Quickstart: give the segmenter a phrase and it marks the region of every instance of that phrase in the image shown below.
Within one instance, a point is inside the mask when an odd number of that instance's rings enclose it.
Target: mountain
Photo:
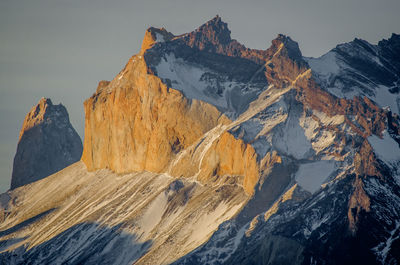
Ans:
[[[19,187],[44,178],[80,160],[83,149],[81,139],[70,123],[68,114],[66,108],[62,105],[53,105],[50,99],[42,98],[37,105],[32,108],[25,118],[20,132],[17,150],[14,160],[11,182],[11,190]]]
[[[349,43],[341,44],[326,54],[318,58],[305,58],[310,65],[318,82],[322,87],[338,97],[351,99],[355,96],[365,96],[373,100],[382,107],[390,107],[392,112],[399,113],[400,107],[400,66],[399,62],[400,50],[400,35],[392,34],[391,39],[379,41],[378,45],[373,45],[361,39],[356,39]]]
[[[140,52],[130,58],[120,73],[112,81],[101,81],[95,93],[85,101],[85,135],[82,160],[44,179],[1,195],[2,221],[0,225],[0,261],[9,264],[343,264],[400,264],[400,121],[397,103],[400,55],[398,34],[374,46],[360,40],[341,45],[319,58],[307,58],[303,56],[297,43],[289,37],[279,34],[267,50],[250,49],[231,38],[227,24],[217,16],[192,32],[176,36],[164,29],[150,28],[146,31]]]

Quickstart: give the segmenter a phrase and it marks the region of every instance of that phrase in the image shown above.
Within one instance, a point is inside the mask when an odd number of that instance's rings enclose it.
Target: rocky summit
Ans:
[[[53,105],[51,100],[46,98],[42,98],[37,105],[32,108],[25,118],[20,132],[17,150],[14,160],[11,182],[11,190],[44,178],[80,160],[82,152],[82,143],[80,138],[70,123],[68,114],[66,108],[62,105]]]
[[[303,57],[297,42],[280,33],[265,50],[250,49],[231,38],[229,27],[217,16],[192,32],[176,36],[165,29],[149,28],[145,33],[140,52],[132,57],[112,81],[101,81],[94,94],[85,101],[85,135],[82,160],[41,180],[1,195],[0,262],[7,264],[316,264],[400,264],[400,88],[400,40],[397,34],[374,45],[359,39],[341,45],[319,58]]]

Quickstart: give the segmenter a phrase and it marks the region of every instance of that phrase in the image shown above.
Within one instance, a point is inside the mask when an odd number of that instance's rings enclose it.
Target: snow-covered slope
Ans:
[[[266,212],[257,216],[249,223],[242,225],[235,220],[224,223],[208,242],[203,246],[174,264],[327,264],[385,264],[397,264],[399,259],[398,250],[399,243],[398,238],[399,231],[398,227],[400,195],[398,187],[392,180],[384,182],[376,178],[372,178],[362,181],[366,196],[368,196],[368,210],[362,212],[363,218],[359,220],[358,229],[354,234],[348,231],[347,213],[348,200],[351,184],[355,180],[354,176],[332,183],[311,197],[306,195],[295,185],[290,189]]]
[[[245,82],[229,78],[229,76],[212,70],[203,65],[196,63],[188,62],[181,58],[178,58],[172,53],[164,56],[156,67],[156,72],[159,77],[172,87],[182,92],[188,98],[202,100],[215,106],[229,117],[236,117],[247,109],[250,102],[256,99],[264,88],[266,84],[253,84],[247,80]]]
[[[184,255],[206,241],[221,222],[232,218],[246,201],[247,197],[241,188],[230,185],[223,185],[213,188],[204,186],[194,181],[173,178],[166,174],[156,174],[147,172],[118,175],[106,170],[89,173],[82,162],[77,162],[69,167],[45,179],[9,192],[10,202],[4,209],[5,214],[0,225],[1,251],[0,264],[64,264],[129,264],[136,261],[141,264],[167,264]]]
[[[394,34],[388,40],[384,40],[378,43],[378,45],[373,45],[361,39],[356,39],[351,42],[339,45],[335,48],[319,58],[305,58],[322,87],[337,96],[350,99],[356,96],[366,96],[373,100],[382,107],[389,107],[394,113],[399,113],[400,109],[400,67],[398,61],[400,54],[400,35]]]

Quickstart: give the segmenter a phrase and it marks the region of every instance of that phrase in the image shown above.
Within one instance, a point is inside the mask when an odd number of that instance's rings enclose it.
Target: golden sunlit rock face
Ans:
[[[158,28],[150,27],[150,28],[146,30],[144,38],[142,44],[140,54],[142,54],[147,50],[153,46],[157,41],[166,41],[171,40],[174,36],[173,34],[167,31],[163,28],[159,29]]]
[[[353,184],[354,188],[354,191],[350,198],[349,203],[348,215],[349,223],[349,227],[352,233],[355,233],[357,230],[357,224],[359,220],[359,216],[362,211],[367,212],[371,211],[370,210],[370,199],[366,193],[364,189],[364,185],[362,181],[359,177],[357,177]]]
[[[253,148],[239,139],[235,139],[230,133],[226,132],[207,150],[202,161],[189,158],[171,164],[177,155],[201,139],[203,135],[218,125],[226,125],[231,122],[227,117],[210,104],[195,99],[189,100],[180,92],[172,88],[167,87],[157,76],[151,74],[142,55],[136,55],[131,58],[122,72],[111,82],[101,81],[95,94],[84,103],[85,109],[85,139],[82,160],[90,171],[107,168],[119,173],[139,171],[164,172],[168,171],[175,176],[196,176],[201,181],[206,182],[213,177],[229,175],[241,176],[242,185],[247,193],[251,194],[255,184],[258,180],[258,170],[257,157]],[[143,42],[142,50],[152,45],[153,37],[157,31],[148,29]],[[196,156],[201,156],[197,151]]]
[[[227,132],[224,132],[208,151],[205,158],[203,160],[199,177],[200,180],[207,179],[211,176],[215,175],[220,176],[229,175],[244,176],[242,184],[244,189],[248,194],[252,194],[254,187],[258,180],[259,176],[259,170],[257,160],[257,156],[254,149],[250,144],[246,144],[241,140],[236,138],[231,134]]]
[[[108,168],[116,172],[126,172],[147,170],[157,172],[164,170],[175,154],[189,146],[206,132],[220,123],[227,120],[216,108],[208,104],[197,101],[190,102],[178,90],[170,89],[155,76],[147,73],[147,69],[144,60],[139,56],[134,56],[128,63],[124,71],[104,88],[100,86],[96,93],[85,102],[86,119],[84,153],[82,159],[90,171],[102,168]]]
[[[50,99],[42,98],[38,103],[36,106],[34,106],[26,116],[23,123],[19,136],[20,141],[22,137],[25,132],[36,126],[41,123],[45,120],[45,115],[47,112],[47,110],[52,104]]]
[[[212,105],[195,99],[189,100],[180,92],[168,86],[152,73],[143,55],[149,49],[161,38],[168,40],[174,36],[163,29],[150,28],[146,31],[140,54],[132,57],[118,76],[110,82],[106,81],[101,81],[95,94],[85,102],[85,111],[86,115],[84,151],[82,158],[89,170],[107,168],[119,173],[138,171],[167,172],[174,176],[195,177],[201,182],[206,183],[210,180],[216,181],[219,177],[232,176],[230,180],[242,185],[247,194],[252,194],[259,177],[259,164],[257,160],[257,155],[253,147],[236,138],[227,131],[227,127],[220,129],[216,138],[208,140],[211,145],[205,146],[203,142],[205,134],[217,126],[228,126],[232,121]]]

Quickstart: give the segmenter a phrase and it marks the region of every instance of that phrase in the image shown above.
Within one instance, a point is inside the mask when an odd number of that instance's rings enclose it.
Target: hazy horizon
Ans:
[[[317,57],[327,52],[338,44],[350,41],[357,37],[375,44],[380,40],[389,38],[392,33],[399,33],[400,19],[398,15],[400,8],[400,0],[387,0],[378,2],[367,0],[311,1],[250,1],[245,4],[241,1],[185,1],[181,0],[140,2],[123,0],[114,2],[100,1],[52,1],[48,0],[30,1],[15,1],[5,0],[0,3],[0,80],[1,102],[0,121],[2,125],[0,133],[0,193],[9,189],[13,159],[16,150],[19,132],[26,114],[43,97],[51,98],[54,104],[62,103],[68,110],[71,122],[83,140],[84,122],[83,102],[95,92],[99,80],[111,80],[124,66],[130,56],[138,52],[146,29],[151,26],[165,28],[176,35],[191,31],[218,14],[227,23],[232,33],[232,37],[250,48],[265,49],[269,47],[271,41],[280,33],[288,35],[299,44],[304,56]]]

